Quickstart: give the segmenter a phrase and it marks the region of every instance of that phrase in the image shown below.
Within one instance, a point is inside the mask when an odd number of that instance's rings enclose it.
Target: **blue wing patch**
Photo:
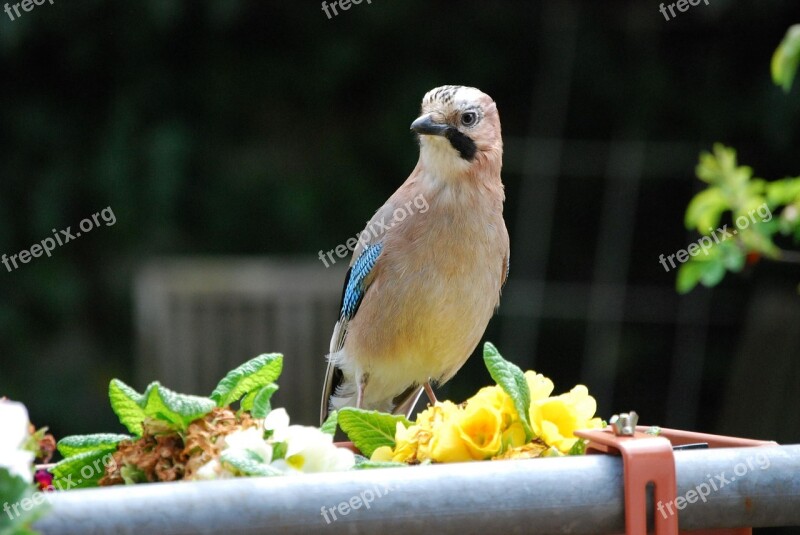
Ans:
[[[349,320],[354,316],[360,305],[365,293],[366,289],[363,283],[374,267],[378,258],[382,252],[383,243],[378,243],[366,246],[354,264],[348,272],[343,293],[341,308],[341,317]]]

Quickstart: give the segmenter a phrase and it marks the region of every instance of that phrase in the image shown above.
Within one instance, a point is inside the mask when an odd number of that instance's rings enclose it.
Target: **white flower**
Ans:
[[[235,477],[232,473],[223,467],[217,458],[206,463],[195,472],[194,479],[201,480],[225,479]]]
[[[279,408],[270,411],[264,420],[264,429],[273,432],[271,439],[274,442],[284,442],[289,425],[290,420],[288,414],[284,408]]]
[[[313,427],[292,425],[285,430],[286,453],[285,458],[274,461],[272,466],[286,472],[302,472],[306,473],[319,472],[340,471],[352,468],[355,463],[354,454],[349,450],[336,447],[333,443],[333,437]]]
[[[22,448],[29,437],[29,422],[27,410],[22,403],[7,401],[0,401],[0,467],[6,468],[11,474],[22,478],[27,481],[32,481],[32,465],[34,458],[34,454]]]
[[[265,463],[269,463],[272,459],[272,448],[263,438],[263,432],[257,428],[249,428],[245,430],[236,431],[228,435],[224,439],[226,449],[246,450],[254,454]]]

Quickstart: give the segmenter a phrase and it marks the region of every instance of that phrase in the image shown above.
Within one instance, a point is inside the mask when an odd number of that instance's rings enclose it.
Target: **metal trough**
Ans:
[[[433,533],[438,535],[473,533],[625,533],[622,459],[602,454],[580,457],[450,464],[272,478],[247,478],[205,482],[166,483],[61,492],[51,497],[52,510],[34,526],[45,534],[117,534],[132,533],[175,534],[339,533],[392,534]],[[785,526],[800,526],[800,445],[675,451],[678,500],[655,510],[655,514],[679,513],[680,529]]]

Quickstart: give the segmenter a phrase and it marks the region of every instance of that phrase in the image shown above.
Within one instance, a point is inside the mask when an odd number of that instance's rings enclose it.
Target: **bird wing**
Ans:
[[[371,280],[369,276],[373,270],[383,249],[383,242],[377,242],[365,246],[349,269],[345,278],[340,307],[340,316],[333,333],[329,349],[331,355],[341,350],[346,339],[348,322],[354,317],[369,287]],[[343,379],[341,371],[337,369],[333,361],[329,359],[322,395],[321,408],[321,422],[327,417],[329,400],[336,387]]]

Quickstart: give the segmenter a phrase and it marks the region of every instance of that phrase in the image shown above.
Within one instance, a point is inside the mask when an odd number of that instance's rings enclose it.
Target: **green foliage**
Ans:
[[[492,378],[512,399],[517,412],[526,434],[526,442],[531,440],[534,435],[531,426],[528,409],[530,405],[530,391],[523,372],[519,367],[503,358],[493,344],[485,342],[483,354],[485,364]]]
[[[143,432],[142,425],[145,416],[144,411],[141,405],[143,401],[143,396],[137,393],[134,389],[117,379],[113,379],[110,383],[109,388],[109,398],[112,409],[119,419],[123,426],[127,428],[129,432],[137,436],[141,436]]]
[[[105,473],[105,466],[109,461],[117,444],[107,449],[100,448],[81,452],[64,459],[52,467],[50,471],[54,476],[52,485],[59,490],[69,490],[77,488],[85,488],[96,487],[99,481]]]
[[[790,27],[781,43],[776,50],[772,58],[771,65],[771,72],[774,83],[779,86],[787,93],[790,91],[800,62],[800,24]]]
[[[91,435],[77,435],[65,437],[58,442],[57,449],[65,458],[89,451],[96,450],[114,451],[120,441],[132,439],[129,435],[113,434],[93,434]]]
[[[49,471],[54,474],[53,485],[60,490],[68,490],[74,488],[86,488],[96,486],[98,481],[105,474],[105,466],[121,441],[132,439],[129,435],[111,434],[93,434],[91,435],[83,435],[69,436],[60,440],[57,445],[58,451],[65,457]]]
[[[11,473],[6,468],[0,467],[0,502],[8,505],[10,509],[0,512],[0,535],[32,535],[36,533],[31,529],[30,525],[48,509],[46,504],[34,501],[35,506],[31,508],[28,502],[33,500],[35,489],[34,485]],[[24,499],[27,506],[27,510],[21,506]]]
[[[753,176],[753,171],[750,167],[738,165],[736,151],[721,144],[715,144],[713,153],[703,152],[696,170],[697,177],[709,186],[695,195],[688,204],[684,222],[687,229],[696,230],[702,235],[697,244],[692,244],[688,249],[692,256],[680,266],[675,286],[680,293],[687,293],[699,283],[712,288],[723,279],[726,272],[741,272],[749,254],[779,260],[782,252],[773,240],[775,233],[791,236],[800,242],[800,177],[769,182]],[[779,218],[773,217],[774,212],[782,208]],[[728,217],[730,222],[718,227]]]
[[[387,461],[373,461],[362,456],[357,456],[354,468],[358,470],[381,468],[387,468],[406,467],[409,465],[403,462]]]
[[[338,412],[338,424],[354,444],[365,456],[370,457],[374,450],[382,446],[395,447],[395,437],[396,425],[398,421],[408,428],[411,424],[403,415],[395,415],[374,411],[367,411],[351,407],[345,407]]]
[[[282,475],[281,471],[269,465],[269,459],[263,459],[255,453],[249,450],[224,450],[220,457],[220,462],[235,473],[247,476],[275,476]]]
[[[257,390],[255,389],[251,391],[242,399],[241,406],[241,410],[246,411],[250,411],[252,417],[258,419],[263,419],[271,410],[271,405],[270,400],[272,396],[279,388],[276,383],[270,383]]]
[[[264,354],[254,358],[228,373],[219,383],[210,396],[215,401],[219,407],[224,407],[255,391],[260,393],[261,389],[269,386],[277,380],[282,371],[283,355],[276,353],[271,354]],[[269,394],[265,394],[267,401],[273,392],[277,390],[277,386]],[[248,406],[251,400],[247,400]]]
[[[579,438],[573,445],[569,450],[568,455],[583,455],[585,454],[588,441],[584,439]]]
[[[327,418],[320,428],[321,431],[330,435],[334,435],[338,424],[338,411],[332,411]]]
[[[155,382],[151,383],[143,394],[138,393],[118,379],[113,379],[110,385],[109,392],[112,408],[119,418],[121,423],[137,436],[141,436],[143,422],[148,418],[162,422],[165,428],[177,431],[184,431],[192,421],[206,415],[217,406],[213,399],[197,396],[179,394]]]
[[[109,386],[109,399],[113,410],[121,422],[134,436],[114,434],[77,435],[63,438],[56,447],[65,458],[49,470],[54,474],[54,485],[62,490],[97,486],[98,481],[105,473],[104,464],[117,449],[120,442],[143,436],[145,424],[164,432],[184,432],[192,422],[207,415],[216,407],[224,407],[241,399],[241,410],[249,410],[254,418],[264,418],[270,410],[270,398],[279,387],[273,381],[278,380],[282,367],[282,354],[265,354],[254,358],[228,373],[219,383],[210,398],[176,393],[154,381],[141,394],[118,379],[113,379]],[[274,475],[275,470],[255,459],[237,457],[232,453],[220,459],[244,475]],[[129,484],[144,481],[144,474],[132,467],[121,467],[121,473],[125,482]]]

